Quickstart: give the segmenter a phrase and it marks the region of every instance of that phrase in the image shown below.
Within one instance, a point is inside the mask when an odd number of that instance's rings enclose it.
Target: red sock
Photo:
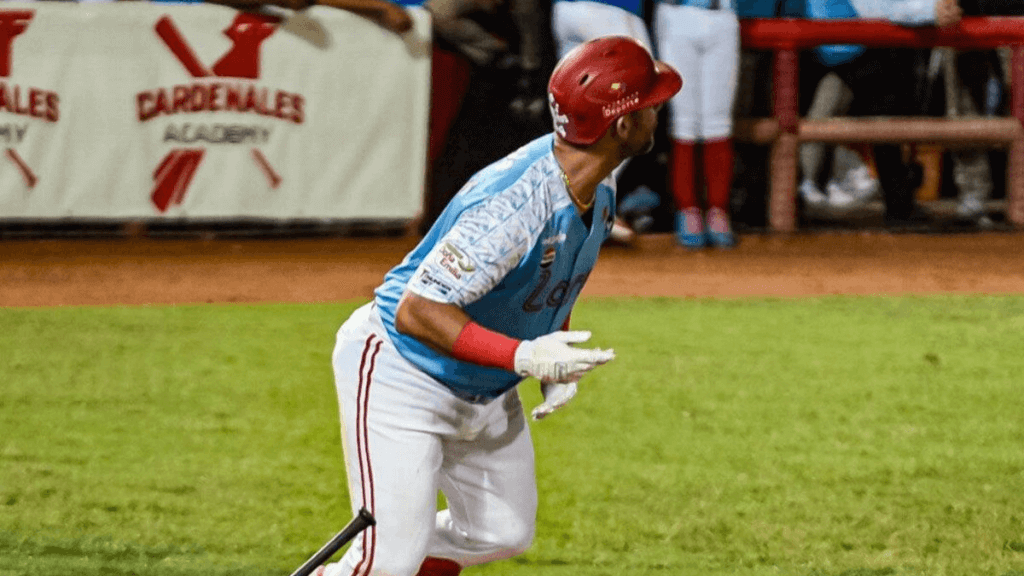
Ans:
[[[674,140],[672,147],[671,186],[677,210],[684,210],[698,205],[694,181],[695,153],[694,142]]]
[[[707,141],[703,143],[703,158],[704,176],[707,188],[709,207],[716,207],[728,212],[733,175],[734,155],[731,137],[717,140]]]
[[[458,576],[461,571],[461,566],[452,560],[434,557],[426,557],[423,562],[416,576]]]

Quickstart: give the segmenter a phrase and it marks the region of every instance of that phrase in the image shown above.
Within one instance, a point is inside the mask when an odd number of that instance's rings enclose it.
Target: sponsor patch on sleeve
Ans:
[[[420,287],[422,292],[436,294],[446,297],[454,292],[455,288],[441,279],[437,278],[425,269],[421,269],[418,274],[415,281]]]
[[[456,280],[462,280],[467,275],[475,271],[476,267],[472,263],[467,255],[449,242],[446,242],[439,247],[437,252],[436,263],[449,275]]]

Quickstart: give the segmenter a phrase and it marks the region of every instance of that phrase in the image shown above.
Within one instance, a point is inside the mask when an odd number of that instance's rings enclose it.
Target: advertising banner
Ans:
[[[320,6],[298,13],[283,10],[248,13],[221,6],[122,2],[73,4],[4,2],[0,8],[0,219],[158,219],[384,220],[413,218],[422,207],[428,136],[430,72],[430,24],[427,12],[411,7],[415,29],[401,36],[355,14]]]

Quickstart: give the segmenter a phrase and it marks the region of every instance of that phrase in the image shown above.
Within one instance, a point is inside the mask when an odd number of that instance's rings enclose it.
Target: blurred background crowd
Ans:
[[[765,229],[769,180],[769,151],[766,146],[733,141],[734,120],[772,116],[772,53],[743,48],[738,27],[743,18],[874,18],[905,26],[955,27],[963,16],[1024,16],[1024,0],[206,0],[246,10],[269,4],[297,10],[315,4],[354,11],[401,35],[412,25],[405,7],[419,4],[431,12],[434,32],[427,199],[419,226],[423,232],[473,173],[551,128],[545,91],[547,77],[557,60],[582,41],[609,34],[626,34],[639,40],[660,58],[678,68],[686,80],[684,88],[664,110],[655,152],[618,168],[619,217],[613,239],[627,243],[643,232],[672,232],[680,245],[693,249],[735,246],[737,232]],[[865,226],[909,230],[992,229],[1006,224],[998,203],[1005,197],[1006,152],[997,148],[956,149],[910,144],[803,144],[799,153],[798,219],[800,228]],[[1009,56],[1005,50],[959,52],[953,49],[884,49],[850,45],[828,45],[799,53],[799,116],[811,119],[846,116],[994,117],[1008,114]],[[174,0],[178,3],[199,3],[204,0]],[[77,0],[81,2],[147,0]]]

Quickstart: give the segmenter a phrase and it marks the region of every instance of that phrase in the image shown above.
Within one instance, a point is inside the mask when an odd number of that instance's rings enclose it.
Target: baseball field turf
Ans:
[[[616,348],[619,358],[586,377],[570,407],[533,426],[541,501],[535,546],[522,557],[464,571],[464,575],[867,576],[1024,576],[1024,296],[841,297],[801,299],[585,299],[574,312],[574,327],[594,331],[594,345]],[[0,309],[0,575],[286,576],[350,519],[329,357],[336,327],[358,302],[332,305],[225,305]],[[540,401],[535,381],[520,387],[527,409]]]

